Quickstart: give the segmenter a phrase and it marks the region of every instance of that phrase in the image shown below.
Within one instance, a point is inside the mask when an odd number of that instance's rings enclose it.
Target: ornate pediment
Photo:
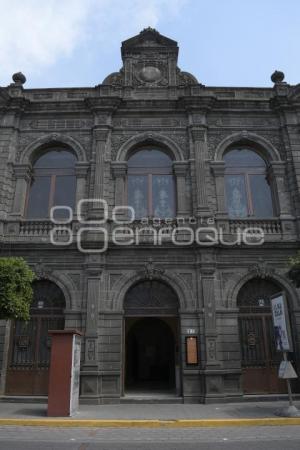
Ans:
[[[136,51],[142,48],[147,48],[145,49],[154,48],[159,49],[170,48],[175,49],[176,55],[178,52],[178,47],[177,42],[173,40],[162,35],[156,30],[154,28],[148,27],[143,30],[137,35],[122,42],[122,57],[126,55],[129,51],[130,52]]]

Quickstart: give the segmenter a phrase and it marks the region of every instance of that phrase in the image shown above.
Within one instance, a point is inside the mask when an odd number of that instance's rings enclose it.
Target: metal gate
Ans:
[[[238,305],[240,309],[239,316],[239,325],[241,352],[241,358],[243,390],[245,394],[286,393],[286,385],[285,381],[278,378],[278,369],[282,356],[276,349],[272,323],[272,318],[270,304],[270,296],[278,292],[281,289],[270,280],[260,278],[256,278],[247,282],[241,289],[238,296]]]
[[[47,331],[52,330],[64,329],[64,317],[63,313],[64,299],[62,292],[55,284],[45,280],[34,283],[34,298],[31,310],[31,319],[27,322],[16,321],[12,323],[9,357],[9,361],[6,379],[6,394],[13,395],[47,395],[48,391],[48,372],[50,359],[51,341]]]

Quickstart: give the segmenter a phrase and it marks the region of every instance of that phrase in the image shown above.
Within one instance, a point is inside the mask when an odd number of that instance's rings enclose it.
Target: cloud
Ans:
[[[2,81],[2,85],[10,82],[12,73],[21,70],[25,73],[35,74],[40,73],[46,68],[58,62],[61,57],[71,57],[78,47],[86,42],[95,42],[106,44],[121,34],[129,37],[133,31],[139,30],[147,26],[155,27],[161,19],[171,18],[177,15],[187,0],[48,0],[44,3],[40,0],[0,0],[1,21],[0,34],[0,77]]]

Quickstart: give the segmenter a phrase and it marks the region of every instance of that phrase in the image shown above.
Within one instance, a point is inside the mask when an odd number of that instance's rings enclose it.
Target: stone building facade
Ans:
[[[8,395],[46,395],[49,348],[48,329],[55,327],[75,328],[84,331],[81,368],[81,401],[88,403],[115,403],[134,400],[136,395],[168,393],[172,401],[187,402],[229,401],[250,395],[284,392],[285,386],[277,380],[278,356],[272,339],[269,295],[282,291],[287,296],[294,348],[291,357],[298,371],[300,367],[300,294],[287,277],[287,259],[297,251],[300,231],[300,85],[290,86],[280,71],[273,74],[271,88],[204,87],[192,74],[180,70],[177,65],[178,43],[147,28],[138,35],[122,43],[122,68],[94,88],[26,89],[24,75],[15,73],[12,84],[0,88],[0,247],[2,256],[23,256],[37,273],[36,296],[29,325],[2,323],[0,331],[1,393]],[[48,207],[63,204],[63,198],[69,199],[73,191],[76,201],[88,198],[65,224],[55,224],[49,218]],[[134,221],[125,225],[127,236],[112,236],[117,225],[112,215],[129,222],[124,207],[128,204],[145,209]],[[238,233],[253,226],[263,231],[265,241],[257,246],[234,242]],[[223,242],[201,237],[211,225],[222,232]],[[60,167],[53,166],[47,155],[52,152],[65,156]],[[155,232],[162,238],[160,244],[154,241]],[[155,214],[164,207],[168,214]]]

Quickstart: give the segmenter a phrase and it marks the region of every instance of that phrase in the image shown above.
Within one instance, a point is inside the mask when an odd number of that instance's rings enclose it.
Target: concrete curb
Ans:
[[[15,426],[60,427],[78,427],[101,428],[174,428],[203,427],[225,427],[264,426],[277,426],[300,425],[300,418],[266,418],[244,419],[182,419],[166,420],[146,419],[142,420],[130,419],[112,419],[108,420],[98,419],[66,419],[62,418],[26,419],[20,418],[18,419],[0,418],[0,426]]]

